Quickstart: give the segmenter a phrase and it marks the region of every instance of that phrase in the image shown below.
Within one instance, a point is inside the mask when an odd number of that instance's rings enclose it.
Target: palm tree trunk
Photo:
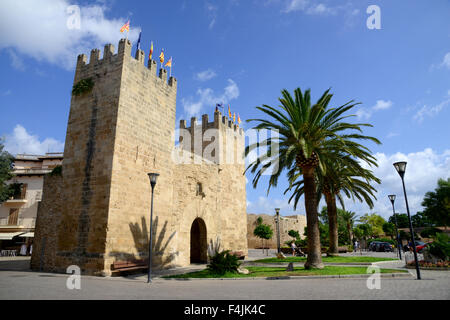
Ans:
[[[327,205],[327,209],[329,226],[329,244],[328,255],[334,255],[339,253],[338,248],[338,228],[337,217],[336,198],[334,194],[326,192],[325,196]]]
[[[351,225],[349,221],[347,223],[347,228],[349,236],[349,241],[350,245],[354,244],[352,242],[353,237],[351,229]]]
[[[316,200],[316,188],[314,176],[314,167],[302,167],[304,181],[305,199],[305,208],[307,219],[307,237],[308,249],[307,260],[304,266],[306,270],[315,268],[319,269],[323,269],[324,266],[322,262],[321,253],[321,249],[319,228],[319,224]]]

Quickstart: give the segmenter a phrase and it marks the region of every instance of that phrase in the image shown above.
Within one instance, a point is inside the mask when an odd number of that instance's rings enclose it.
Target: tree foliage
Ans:
[[[360,222],[364,224],[367,224],[371,226],[371,232],[370,236],[374,237],[378,237],[382,235],[383,235],[383,224],[387,221],[376,213],[368,214],[367,213],[359,218]]]
[[[14,158],[11,154],[4,150],[4,145],[2,139],[0,139],[0,203],[1,203],[9,199],[10,196],[12,196],[13,191],[10,186],[5,183],[13,177],[13,171],[12,166]]]
[[[422,203],[424,209],[422,213],[434,226],[445,226],[445,227],[450,225],[450,178],[446,179],[448,180],[439,179],[437,188],[433,191],[427,192]]]

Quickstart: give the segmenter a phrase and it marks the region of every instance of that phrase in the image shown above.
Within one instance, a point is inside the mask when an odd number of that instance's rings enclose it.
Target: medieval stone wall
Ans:
[[[259,214],[247,214],[247,228],[248,248],[261,248],[263,244],[260,238],[254,236],[253,232],[257,225],[256,221],[260,216],[264,222],[261,223],[269,225],[273,231],[273,237],[269,240],[264,240],[264,246],[267,246],[272,249],[277,249],[277,231],[275,219],[275,215]],[[293,238],[288,235],[289,230],[295,230],[299,232],[301,239],[305,239],[304,232],[304,228],[306,225],[306,215],[293,215],[291,216],[281,216],[279,228],[280,228],[280,242],[281,246],[286,246],[284,242],[293,240]]]

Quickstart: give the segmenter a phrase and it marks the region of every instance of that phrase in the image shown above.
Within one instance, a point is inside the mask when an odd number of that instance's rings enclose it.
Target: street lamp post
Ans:
[[[418,261],[416,248],[414,234],[411,218],[409,208],[406,192],[404,180],[404,175],[406,170],[406,166],[407,162],[397,162],[393,164],[395,168],[399,174],[401,178],[403,187],[404,194],[409,223],[409,227],[413,246],[413,250],[417,275],[417,279],[420,280],[421,278],[420,274],[420,270]]]
[[[279,221],[279,214],[280,208],[275,208],[276,214],[276,218],[277,234],[277,253],[279,253],[281,252],[280,245],[280,238]]]
[[[148,283],[151,283],[151,276],[152,256],[152,231],[153,211],[153,200],[154,190],[159,174],[157,173],[148,173],[148,174],[150,181],[152,191],[151,202],[151,208],[150,225],[150,229],[149,252],[148,273]]]
[[[394,207],[394,203],[396,198],[396,195],[388,195],[389,198],[392,204],[393,209],[394,219],[396,230],[396,234],[398,250],[399,257],[400,261],[402,259],[401,254],[401,244],[399,236],[398,229],[397,219]]]

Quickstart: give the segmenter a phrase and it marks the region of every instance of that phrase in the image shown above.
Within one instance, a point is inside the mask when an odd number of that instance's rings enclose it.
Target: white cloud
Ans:
[[[287,13],[295,11],[302,11],[306,9],[308,4],[308,0],[290,0],[284,11],[285,12]]]
[[[312,15],[317,14],[321,15],[328,14],[336,14],[336,9],[329,7],[328,7],[322,3],[309,7],[306,11],[307,14],[311,14]]]
[[[433,117],[437,115],[444,108],[450,104],[450,99],[448,99],[436,105],[431,107],[426,105],[423,105],[416,113],[413,117],[413,119],[420,123],[427,117]]]
[[[371,117],[374,112],[381,110],[389,109],[393,104],[392,101],[377,100],[376,104],[370,108],[360,108],[356,111],[356,115],[359,120],[367,120]]]
[[[214,107],[218,103],[222,103],[226,104],[233,100],[238,98],[240,93],[237,85],[232,79],[228,79],[228,85],[224,88],[224,92],[220,95],[216,95],[212,89],[210,88],[203,89],[201,88],[197,90],[197,99],[191,98],[193,97],[183,98],[181,102],[188,117],[197,116],[202,110],[206,106]]]
[[[450,69],[450,52],[449,52],[444,56],[443,63],[442,61],[441,66],[448,67],[446,68]]]
[[[21,71],[25,71],[26,69],[23,61],[14,51],[10,49],[8,52],[10,56],[11,60],[11,66],[15,69]]]
[[[376,105],[371,108],[375,111],[378,110],[383,110],[388,109],[393,105],[392,101],[377,100]]]
[[[392,206],[387,196],[390,194],[396,194],[397,198],[395,206],[397,212],[406,213],[406,209],[401,180],[392,163],[399,161],[407,161],[407,166],[405,176],[405,184],[411,216],[415,214],[423,209],[421,203],[426,192],[436,189],[438,179],[442,178],[446,179],[450,177],[450,149],[446,150],[440,154],[429,148],[422,151],[405,154],[400,152],[390,155],[383,153],[375,153],[378,163],[378,168],[372,168],[375,175],[381,179],[381,184],[373,186],[378,190],[376,198],[374,209],[370,210],[368,206],[359,202],[353,203],[349,200],[346,200],[346,209],[354,211],[359,215],[369,212],[375,212],[387,219],[392,213]]]
[[[210,22],[208,28],[211,29],[213,28],[215,24],[217,19],[217,15],[218,7],[210,3],[206,3],[206,8],[208,15],[209,20],[210,18]]]
[[[207,70],[197,73],[194,75],[194,79],[195,79],[199,81],[206,81],[211,79],[217,76],[217,75],[214,70],[210,69],[207,69]]]
[[[60,65],[68,70],[74,67],[77,55],[81,53],[89,54],[90,50],[94,48],[101,48],[108,43],[113,43],[117,49],[118,40],[125,36],[119,31],[122,25],[126,22],[126,18],[109,19],[104,16],[108,9],[105,4],[100,4],[80,6],[80,28],[68,29],[68,19],[72,14],[67,12],[68,7],[73,4],[68,0],[43,0],[39,1],[27,0],[16,1],[12,0],[3,0],[0,12],[0,30],[9,30],[1,34],[0,49],[12,49],[14,53],[33,58],[39,61],[44,61]],[[128,38],[133,41],[137,39],[139,31],[131,19],[131,26]]]
[[[41,141],[37,135],[30,135],[27,131],[22,125],[19,124],[15,126],[12,134],[6,135],[5,140],[5,149],[12,154],[24,153],[41,155],[47,152],[62,152],[64,149],[64,143],[52,138],[46,138]]]

